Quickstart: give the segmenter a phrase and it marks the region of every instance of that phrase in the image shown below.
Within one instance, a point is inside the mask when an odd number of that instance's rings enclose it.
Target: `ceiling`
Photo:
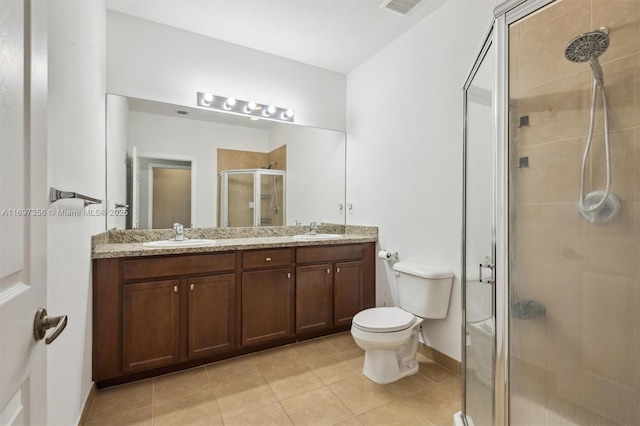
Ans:
[[[106,0],[107,8],[119,12],[276,55],[325,69],[345,74],[352,70],[391,42],[447,0],[424,0],[406,16],[381,8],[382,0]]]

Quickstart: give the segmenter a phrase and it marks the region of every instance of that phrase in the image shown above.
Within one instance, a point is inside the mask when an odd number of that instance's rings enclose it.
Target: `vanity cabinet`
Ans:
[[[291,248],[245,251],[242,255],[242,317],[242,345],[253,345],[277,340],[292,335],[292,271],[293,253]]]
[[[182,255],[147,258],[115,259],[101,259],[94,262],[94,320],[93,363],[94,379],[98,381],[138,372],[172,365],[185,361],[234,349],[236,345],[236,257],[235,253]]]
[[[180,304],[179,291],[180,283],[179,279],[127,284],[123,288],[123,336],[122,340],[123,356],[123,371],[128,372],[171,364],[179,360],[179,316]]]
[[[295,300],[296,322],[296,333],[303,333],[317,331],[332,327],[333,307],[333,273],[331,264],[319,264],[320,265],[297,266],[296,271]]]
[[[188,334],[187,347],[188,358],[194,358],[228,351],[235,348],[236,310],[236,274],[222,274],[202,277],[196,277],[188,279],[188,313],[187,330]]]
[[[302,333],[316,331],[333,327],[350,326],[352,317],[364,308],[365,304],[364,283],[364,245],[359,244],[331,247],[305,247],[297,249],[296,260],[298,264],[324,262],[318,264],[298,266],[296,270],[296,333]]]
[[[94,259],[93,264],[93,379],[102,387],[165,373],[304,339],[347,330],[355,313],[365,308],[374,306],[375,262],[374,243],[277,248],[253,250],[232,250],[225,252],[120,258]]]

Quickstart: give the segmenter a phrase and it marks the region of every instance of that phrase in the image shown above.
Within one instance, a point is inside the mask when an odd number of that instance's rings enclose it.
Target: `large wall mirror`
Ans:
[[[106,229],[169,229],[176,221],[188,227],[279,226],[316,222],[344,224],[346,147],[346,135],[342,132],[264,120],[253,121],[248,117],[109,94],[107,98],[107,208],[117,214],[107,216]]]

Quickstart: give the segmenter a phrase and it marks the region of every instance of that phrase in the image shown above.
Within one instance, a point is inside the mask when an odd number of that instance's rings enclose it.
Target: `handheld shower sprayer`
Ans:
[[[580,213],[588,222],[596,224],[602,224],[611,222],[621,213],[622,204],[619,198],[611,192],[611,161],[608,116],[608,108],[604,84],[603,72],[598,59],[609,47],[609,30],[606,26],[596,30],[577,36],[569,42],[565,49],[565,58],[570,61],[579,63],[588,62],[592,71],[593,77],[589,131],[582,160],[580,197],[578,207]],[[603,111],[606,164],[606,185],[604,191],[596,191],[585,194],[586,168],[593,138],[597,92],[598,88],[600,89]]]

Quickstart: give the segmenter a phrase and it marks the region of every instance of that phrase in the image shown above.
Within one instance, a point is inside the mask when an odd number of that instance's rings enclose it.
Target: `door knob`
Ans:
[[[52,317],[48,316],[46,309],[41,308],[37,310],[34,320],[33,330],[34,334],[34,339],[38,341],[43,339],[47,330],[51,328],[55,327],[51,335],[44,340],[47,345],[53,342],[62,332],[66,328],[67,322],[67,315]]]

